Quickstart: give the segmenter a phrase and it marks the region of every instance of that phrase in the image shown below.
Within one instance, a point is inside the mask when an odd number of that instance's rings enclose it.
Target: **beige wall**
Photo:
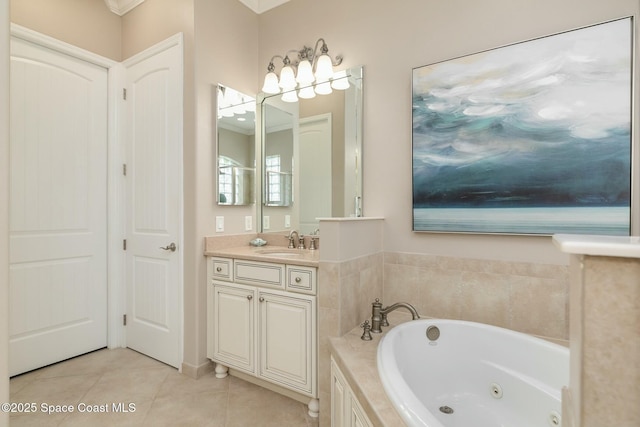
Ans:
[[[363,154],[364,191],[363,198],[365,216],[383,216],[385,220],[385,251],[417,253],[480,259],[486,259],[568,265],[568,256],[558,251],[546,237],[468,235],[412,233],[411,152],[411,74],[412,68],[503,45],[637,13],[639,5],[637,0],[568,0],[560,2],[553,0],[486,0],[481,2],[466,0],[405,0],[398,2],[375,0],[325,0],[321,6],[313,0],[295,0],[260,15],[260,46],[259,67],[264,70],[271,56],[314,42],[319,36],[326,39],[330,54],[344,54],[343,68],[363,64],[365,68]]]
[[[193,15],[193,0],[147,0],[122,17],[122,59],[125,59],[177,33],[183,32],[185,41],[185,80],[193,65],[192,54],[194,20]]]
[[[9,46],[9,0],[0,0],[0,403],[9,402],[8,337],[8,299],[9,293],[8,289],[9,275],[8,271],[9,227],[9,158],[8,154],[9,146]],[[0,426],[8,425],[10,414],[0,411]]]
[[[76,46],[117,61],[121,60],[121,20],[119,16],[111,12],[103,0],[11,0],[11,22],[18,24]]]
[[[195,34],[195,129],[195,142],[192,152],[185,156],[185,173],[192,173],[190,184],[185,181],[185,190],[193,193],[193,205],[186,206],[185,228],[190,222],[193,226],[192,234],[185,234],[185,245],[189,245],[193,256],[185,261],[185,362],[204,367],[209,362],[206,358],[206,260],[204,256],[204,237],[215,235],[215,215],[225,215],[225,230],[244,230],[244,215],[255,215],[255,206],[232,206],[220,207],[216,205],[216,193],[215,86],[219,83],[250,95],[257,93],[256,83],[258,74],[257,57],[258,18],[252,11],[236,0],[194,0]]]

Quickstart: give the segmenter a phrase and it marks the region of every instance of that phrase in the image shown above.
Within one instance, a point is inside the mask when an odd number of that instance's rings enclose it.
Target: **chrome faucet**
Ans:
[[[295,230],[291,230],[287,238],[289,239],[289,241],[288,248],[291,249],[295,248],[295,241],[298,240],[299,240],[299,235],[297,231]],[[293,237],[294,233],[296,237],[295,238]]]
[[[384,308],[383,309],[382,304],[378,298],[372,304],[371,332],[376,333],[381,333],[382,331],[381,326],[389,326],[387,319],[387,314],[401,307],[406,308],[412,315],[412,319],[416,320],[420,318],[415,308],[411,304],[403,302],[399,302]]]

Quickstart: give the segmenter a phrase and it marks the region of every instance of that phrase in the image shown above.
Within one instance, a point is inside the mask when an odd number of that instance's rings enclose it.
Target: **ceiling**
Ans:
[[[258,14],[260,14],[290,1],[291,0],[238,0],[242,3]],[[111,11],[121,16],[125,14],[146,0],[104,0]]]
[[[244,4],[258,14],[260,14],[290,1],[291,0],[238,0]]]

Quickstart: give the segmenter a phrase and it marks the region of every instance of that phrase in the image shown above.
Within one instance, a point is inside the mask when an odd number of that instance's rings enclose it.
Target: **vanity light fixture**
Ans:
[[[284,57],[276,54],[272,57],[268,66],[268,73],[266,74],[262,91],[268,94],[277,94],[282,93],[282,100],[288,102],[297,102],[299,97],[305,99],[313,98],[317,94],[330,94],[332,89],[343,90],[349,87],[348,77],[345,71],[340,71],[334,74],[333,67],[342,64],[343,57],[339,55],[333,59],[329,56],[327,44],[324,39],[320,37],[313,48],[305,46],[300,50],[289,50]],[[279,77],[276,73],[274,61],[277,57],[282,60],[282,67]],[[295,54],[293,61],[289,58],[289,54]]]

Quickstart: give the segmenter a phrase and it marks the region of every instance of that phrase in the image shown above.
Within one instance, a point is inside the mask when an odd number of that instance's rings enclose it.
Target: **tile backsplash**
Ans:
[[[384,252],[384,270],[383,303],[386,305],[400,301],[408,302],[414,305],[422,316],[466,320],[490,324],[554,340],[565,341],[569,340],[569,266],[516,262],[494,261],[390,252]]]

